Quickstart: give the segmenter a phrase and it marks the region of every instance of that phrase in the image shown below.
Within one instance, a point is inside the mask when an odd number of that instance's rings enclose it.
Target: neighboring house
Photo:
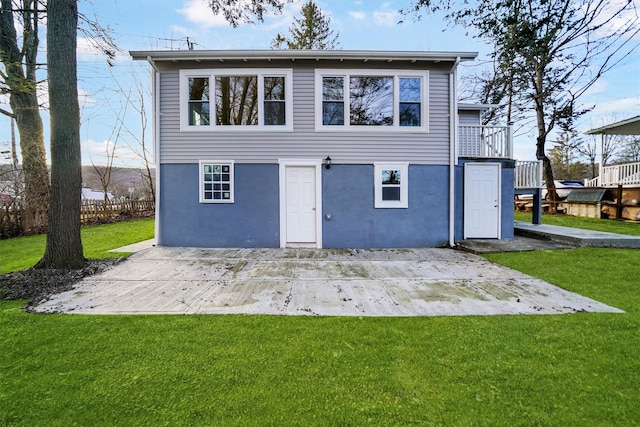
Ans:
[[[82,189],[82,200],[87,201],[104,201],[105,197],[104,191],[100,190],[96,190],[84,187]],[[107,192],[107,199],[112,201],[113,195],[109,192]]]
[[[456,72],[459,62],[474,60],[476,52],[413,52],[265,50],[259,51],[131,51],[133,59],[150,61],[153,73],[157,181],[156,238],[159,245],[211,247],[306,247],[329,248],[429,247],[452,245],[461,238],[513,238],[513,166],[509,127],[480,126],[480,113],[489,106],[457,105]]]

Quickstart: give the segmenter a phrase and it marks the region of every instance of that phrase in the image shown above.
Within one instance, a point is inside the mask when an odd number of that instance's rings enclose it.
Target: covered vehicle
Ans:
[[[565,199],[573,189],[580,188],[584,188],[583,180],[554,180],[557,195],[559,199]],[[542,198],[545,199],[547,198],[547,189],[546,182],[543,181],[542,185],[543,189],[542,194]]]

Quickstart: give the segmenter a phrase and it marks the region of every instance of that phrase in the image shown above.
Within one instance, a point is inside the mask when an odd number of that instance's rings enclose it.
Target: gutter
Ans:
[[[135,60],[152,59],[157,62],[164,61],[174,62],[183,61],[245,61],[253,60],[266,61],[275,59],[292,61],[299,60],[352,60],[392,62],[397,61],[409,61],[414,62],[421,61],[436,62],[457,60],[462,61],[473,60],[478,56],[477,52],[422,51],[386,51],[364,50],[306,50],[272,49],[270,50],[180,50],[158,51],[129,51],[131,57]]]
[[[156,245],[161,246],[160,235],[160,199],[161,195],[160,188],[161,184],[160,177],[160,163],[159,158],[160,154],[159,143],[160,116],[159,107],[160,80],[159,78],[160,72],[155,63],[150,56],[147,56],[147,60],[152,68],[152,114],[154,123],[153,126],[153,137],[155,172],[156,183],[155,190],[155,217],[154,234],[156,242]]]
[[[449,82],[450,102],[450,148],[449,171],[449,247],[455,247],[455,167],[457,163],[458,135],[457,129],[458,125],[456,84],[457,76],[457,67],[462,59],[458,56],[449,73],[450,78]]]

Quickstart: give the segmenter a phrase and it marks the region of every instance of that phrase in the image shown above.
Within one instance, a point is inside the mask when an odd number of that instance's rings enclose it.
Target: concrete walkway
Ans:
[[[619,248],[640,248],[640,236],[635,236],[581,229],[543,224],[532,224],[527,222],[515,221],[515,233],[519,235],[540,239],[548,240],[577,247],[596,247]]]
[[[492,263],[475,255],[449,249],[325,250],[305,249],[209,249],[153,247],[139,252],[105,272],[85,279],[77,284],[73,290],[57,295],[35,309],[41,312],[52,312],[110,314],[125,313],[319,315],[360,316],[428,316],[522,314],[553,314],[583,312],[621,312],[619,310],[551,285],[543,281]]]

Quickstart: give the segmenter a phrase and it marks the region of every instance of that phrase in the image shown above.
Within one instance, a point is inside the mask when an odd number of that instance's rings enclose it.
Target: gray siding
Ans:
[[[482,124],[480,116],[481,112],[477,110],[460,110],[458,113],[459,121],[459,125],[473,125],[477,126]]]
[[[369,130],[365,131],[331,132],[315,130],[314,71],[315,67],[334,68],[364,69],[366,64],[360,62],[351,64],[335,62],[276,62],[271,63],[250,63],[251,68],[293,68],[293,132],[223,132],[180,132],[179,64],[172,69],[163,66],[160,76],[160,163],[193,163],[200,159],[229,159],[246,163],[274,163],[279,158],[323,158],[330,155],[335,164],[364,164],[376,161],[408,161],[414,164],[425,164],[440,165],[449,163],[449,76],[450,64],[436,64],[429,72],[429,99],[428,114],[429,132],[396,132]],[[204,68],[237,68],[238,64],[203,64],[198,65]],[[370,64],[371,68],[394,69],[403,69],[400,64],[383,64]]]

